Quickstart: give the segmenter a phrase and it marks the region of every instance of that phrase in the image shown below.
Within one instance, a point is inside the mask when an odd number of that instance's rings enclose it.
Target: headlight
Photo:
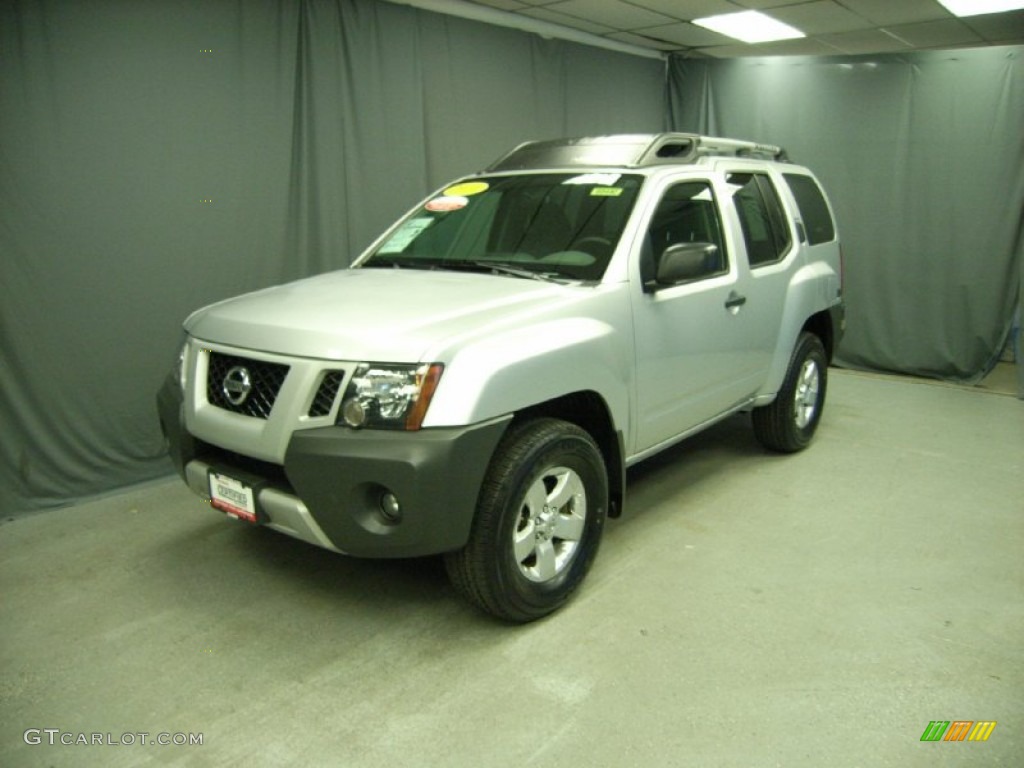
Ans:
[[[339,422],[354,428],[360,427],[419,430],[443,370],[442,364],[404,365],[363,363],[357,367],[347,388],[339,415]]]

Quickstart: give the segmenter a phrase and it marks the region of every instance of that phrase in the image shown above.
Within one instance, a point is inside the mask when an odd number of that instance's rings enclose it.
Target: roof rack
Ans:
[[[646,167],[658,165],[692,163],[705,156],[721,156],[764,159],[782,162],[789,162],[785,150],[773,145],[686,133],[662,133],[658,134],[632,134],[527,142],[518,146],[491,164],[485,171],[489,172],[564,167]]]

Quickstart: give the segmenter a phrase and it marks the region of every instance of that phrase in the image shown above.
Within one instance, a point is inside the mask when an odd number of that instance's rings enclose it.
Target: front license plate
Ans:
[[[212,472],[209,475],[211,503],[214,507],[234,517],[252,523],[257,521],[255,501],[253,489],[240,481],[228,476]]]

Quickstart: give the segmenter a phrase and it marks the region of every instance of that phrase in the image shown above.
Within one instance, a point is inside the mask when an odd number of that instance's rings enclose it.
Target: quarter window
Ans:
[[[821,189],[813,178],[805,175],[795,174],[784,174],[785,179],[795,199],[807,232],[808,242],[812,245],[832,241],[835,237],[835,229],[833,220]]]
[[[756,173],[730,173],[726,181],[734,187],[733,197],[746,244],[749,262],[752,267],[773,263],[782,259],[792,244],[792,237],[775,187],[767,175]]]

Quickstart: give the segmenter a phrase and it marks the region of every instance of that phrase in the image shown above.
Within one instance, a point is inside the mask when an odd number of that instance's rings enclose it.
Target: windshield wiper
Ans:
[[[422,270],[440,270],[486,272],[502,274],[520,278],[559,283],[566,279],[553,272],[539,272],[515,267],[506,263],[481,260],[470,261],[458,260],[439,261],[435,259],[427,259],[404,257],[387,257],[375,256],[362,264],[360,268],[406,268]]]
[[[474,261],[469,263],[481,269],[526,279],[530,279],[557,283],[563,281],[556,274],[548,272],[539,272],[515,267],[505,263],[485,261]]]
[[[428,261],[420,258],[402,257],[388,257],[374,256],[359,266],[363,268],[405,268],[425,270],[430,270],[437,269],[439,265],[435,260]]]

